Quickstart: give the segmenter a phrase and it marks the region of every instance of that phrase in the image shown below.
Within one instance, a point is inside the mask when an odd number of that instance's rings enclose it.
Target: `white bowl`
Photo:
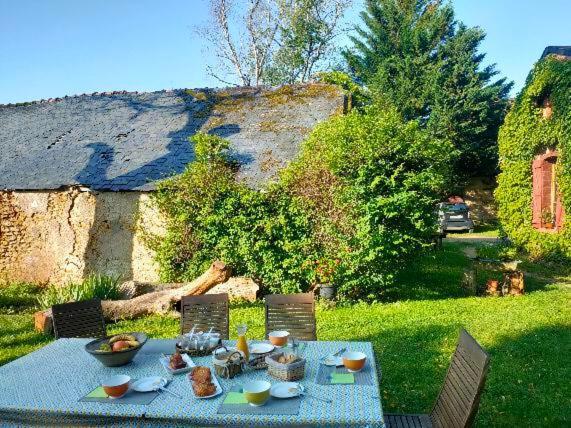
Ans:
[[[249,404],[253,406],[261,406],[265,404],[268,400],[270,396],[271,383],[267,381],[250,381],[243,384],[243,389],[244,395]]]
[[[290,334],[288,331],[282,331],[273,331],[268,334],[268,337],[271,343],[276,346],[285,346],[287,343],[288,338]]]
[[[362,352],[349,351],[342,355],[343,363],[349,372],[357,372],[363,369],[365,365],[367,356]]]
[[[131,379],[128,375],[116,375],[108,378],[104,380],[101,384],[106,394],[111,398],[119,398],[126,394],[128,390]]]

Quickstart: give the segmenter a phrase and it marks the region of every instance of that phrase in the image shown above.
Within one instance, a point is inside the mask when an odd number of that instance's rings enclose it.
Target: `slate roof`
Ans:
[[[550,54],[553,54],[569,58],[571,58],[571,46],[547,46],[544,50],[541,57],[542,58]]]
[[[222,90],[179,90],[144,93],[119,92],[84,95],[17,105],[0,105],[0,189],[19,190],[55,189],[73,185],[82,185],[99,191],[154,190],[156,180],[181,172],[194,157],[192,144],[187,139],[201,129],[230,139],[233,155],[240,161],[239,177],[255,187],[271,178],[277,170],[295,156],[304,137],[318,123],[343,108],[344,97],[340,90],[330,86],[313,84],[272,90],[259,88],[238,88]]]

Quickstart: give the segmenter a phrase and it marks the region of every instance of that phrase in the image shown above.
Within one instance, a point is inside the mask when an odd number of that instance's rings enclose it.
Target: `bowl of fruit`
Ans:
[[[110,367],[115,367],[124,365],[132,361],[135,356],[142,347],[147,342],[147,336],[143,333],[135,332],[119,334],[91,341],[85,345],[86,351],[92,355],[104,365]]]

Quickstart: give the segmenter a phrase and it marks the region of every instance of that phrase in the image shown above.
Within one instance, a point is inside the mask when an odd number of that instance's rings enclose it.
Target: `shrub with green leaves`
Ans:
[[[37,302],[42,309],[48,308],[56,304],[81,301],[96,298],[103,300],[116,300],[121,298],[121,294],[119,281],[118,277],[95,274],[89,276],[80,283],[74,283],[63,286],[52,285],[46,288],[37,298]]]
[[[478,247],[477,252],[478,257],[484,259],[492,259],[496,260],[509,261],[517,259],[518,255],[518,252],[516,247],[509,243],[503,242],[498,243],[494,243],[484,244]]]
[[[354,111],[347,115],[334,117],[318,126],[304,144],[300,156],[283,172],[281,185],[296,199],[300,199],[308,212],[313,226],[313,240],[325,254],[340,261],[335,280],[342,295],[354,298],[366,296],[372,297],[379,288],[391,282],[395,273],[424,247],[435,230],[434,204],[447,185],[452,163],[457,153],[450,142],[434,139],[414,121],[404,123],[396,111],[369,107],[360,112]]]
[[[389,282],[402,264],[424,247],[434,230],[434,203],[444,187],[455,151],[450,143],[433,139],[414,122],[404,123],[396,112],[368,108],[363,111],[335,117],[318,126],[304,144],[298,159],[283,171],[278,181],[257,191],[236,180],[236,167],[228,156],[228,143],[219,137],[200,133],[194,136],[196,159],[183,173],[160,183],[153,199],[166,221],[166,235],[149,239],[152,248],[156,251],[162,279],[169,282],[195,279],[214,259],[220,259],[233,267],[236,274],[252,276],[266,291],[288,293],[306,291],[319,281],[318,265],[325,263],[336,267],[331,276],[342,297],[357,298],[372,296],[378,288]]]
[[[271,291],[299,292],[308,281],[300,266],[311,247],[311,228],[303,209],[285,195],[275,191],[263,192],[257,191],[236,180],[236,167],[227,155],[228,142],[216,136],[199,133],[192,138],[195,145],[196,160],[188,166],[183,173],[159,184],[153,198],[166,220],[167,236],[153,237],[148,241],[157,254],[162,279],[168,281],[181,281],[192,280],[206,269],[213,260],[220,259],[232,266],[236,274],[249,274]]]
[[[536,64],[528,78],[525,87],[516,99],[500,130],[499,141],[500,164],[501,172],[498,178],[498,187],[495,193],[499,208],[499,217],[504,231],[516,245],[524,248],[534,257],[550,257],[571,256],[571,228],[565,226],[556,233],[548,233],[535,229],[532,224],[532,163],[536,155],[550,148],[559,150],[558,166],[556,170],[557,180],[568,220],[571,212],[571,163],[568,158],[571,148],[571,62],[558,60],[552,57],[548,57]],[[547,95],[554,111],[550,119],[542,118],[541,101]]]

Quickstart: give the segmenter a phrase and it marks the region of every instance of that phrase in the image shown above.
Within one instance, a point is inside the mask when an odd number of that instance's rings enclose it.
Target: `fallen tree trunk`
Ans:
[[[209,269],[196,279],[177,288],[170,288],[141,295],[128,300],[106,301],[102,301],[102,306],[104,317],[111,320],[126,319],[132,319],[154,314],[165,314],[171,311],[174,307],[181,299],[184,295],[198,295],[203,294],[216,285],[226,282],[230,277],[230,268],[220,261],[216,261],[211,265]]]

